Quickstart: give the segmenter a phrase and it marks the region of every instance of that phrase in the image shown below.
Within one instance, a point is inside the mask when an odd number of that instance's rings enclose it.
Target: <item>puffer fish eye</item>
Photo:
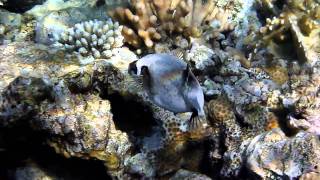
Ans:
[[[128,73],[132,75],[136,75],[137,73],[137,68],[136,64],[137,60],[135,61],[134,61],[129,64]]]

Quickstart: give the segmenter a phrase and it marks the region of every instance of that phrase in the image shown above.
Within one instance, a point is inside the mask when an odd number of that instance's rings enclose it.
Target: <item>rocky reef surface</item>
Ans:
[[[316,0],[248,0],[244,1],[216,0],[199,1],[195,0],[119,0],[115,1],[103,0],[29,0],[19,4],[17,0],[0,0],[0,179],[285,179],[320,179],[320,2]],[[205,100],[206,126],[190,129],[187,123],[192,113],[175,114],[159,107],[151,102],[139,83],[127,71],[130,63],[149,53],[169,53],[177,56],[189,64],[203,89]]]

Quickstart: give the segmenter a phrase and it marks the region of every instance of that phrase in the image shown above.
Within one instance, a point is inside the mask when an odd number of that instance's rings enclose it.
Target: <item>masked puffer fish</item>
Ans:
[[[204,95],[201,87],[198,81],[186,63],[175,56],[168,54],[151,54],[129,64],[129,74],[133,75],[142,76],[142,82],[144,90],[147,92],[149,98],[157,105],[174,113],[192,112],[192,115],[189,121],[189,128],[195,128],[199,121],[205,119],[204,106]]]

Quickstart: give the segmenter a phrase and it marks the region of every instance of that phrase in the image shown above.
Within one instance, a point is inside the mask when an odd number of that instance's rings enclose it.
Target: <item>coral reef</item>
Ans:
[[[1,98],[1,125],[4,126],[18,124],[22,122],[18,120],[30,117],[30,122],[35,130],[44,131],[49,134],[48,144],[55,148],[56,152],[60,153],[67,157],[74,156],[79,156],[83,158],[94,157],[98,159],[105,159],[105,164],[111,172],[121,167],[121,158],[124,158],[126,153],[129,153],[130,145],[127,135],[115,129],[110,111],[110,103],[106,100],[102,100],[98,97],[93,95],[83,96],[80,94],[71,94],[72,84],[68,80],[70,76],[65,76],[66,82],[55,79],[47,79],[32,77],[39,75],[37,73],[30,76],[27,72],[29,67],[34,71],[46,72],[53,77],[59,77],[54,73],[64,73],[45,66],[45,62],[41,65],[33,62],[30,60],[27,65],[22,65],[20,59],[11,54],[10,48],[5,48],[3,52],[6,57],[2,56],[2,68],[14,62],[17,66],[25,76],[23,77],[16,74],[18,77],[12,82],[9,85],[3,92]],[[40,58],[49,58],[40,53],[32,55],[35,59]],[[71,64],[71,69],[66,66],[59,69],[72,73],[73,69]],[[79,82],[86,84],[86,80],[87,76],[83,75],[82,77],[84,81]],[[37,51],[34,46],[27,48],[31,51]],[[4,72],[10,79],[10,74],[16,76],[10,72]],[[118,144],[122,142],[124,146],[117,148]],[[5,83],[6,78],[1,81],[3,86]],[[72,95],[73,99],[65,98]],[[52,86],[52,81],[57,82]],[[85,86],[79,86],[85,88]]]
[[[84,159],[98,159],[103,162],[108,169],[108,173],[114,177],[128,176],[138,172],[130,167],[139,159],[132,159],[133,145],[127,133],[117,129],[116,123],[111,112],[110,101],[103,99],[97,94],[85,93],[97,91],[100,95],[118,93],[126,97],[130,96],[151,108],[153,118],[159,120],[157,131],[152,132],[157,136],[160,128],[163,132],[155,142],[153,138],[140,139],[144,142],[144,153],[156,158],[148,160],[157,171],[157,175],[163,175],[178,170],[186,163],[199,163],[201,158],[194,162],[188,162],[190,150],[187,146],[189,140],[201,140],[210,133],[210,129],[204,129],[200,131],[190,132],[186,128],[186,123],[192,114],[177,116],[150,103],[127,74],[127,68],[129,63],[137,58],[131,55],[129,50],[122,50],[120,54],[109,59],[90,63],[82,67],[71,62],[67,63],[59,61],[60,57],[48,55],[46,50],[37,49],[33,44],[23,44],[19,43],[3,47],[3,53],[1,67],[6,67],[15,64],[13,71],[3,71],[4,78],[1,82],[2,93],[0,118],[2,127],[14,127],[25,121],[30,125],[30,130],[44,132],[48,135],[46,143],[54,148],[56,152],[66,157],[80,157]],[[180,127],[172,126],[173,122],[180,123]],[[153,173],[148,173],[151,178],[156,175]],[[25,54],[32,52],[32,56]],[[48,58],[52,61],[43,61]],[[178,158],[181,163],[176,163]],[[168,159],[165,163],[162,159]],[[174,166],[166,166],[170,163]],[[200,155],[196,153],[196,158]]]
[[[121,47],[123,42],[123,37],[121,34],[122,27],[116,21],[115,23],[110,19],[104,22],[96,20],[84,22],[77,24],[72,28],[70,28],[60,34],[52,34],[57,42],[53,45],[69,52],[74,52],[78,55],[84,57],[91,56],[96,59],[103,58],[110,58],[113,54],[112,49]]]
[[[319,1],[311,0],[250,0],[246,1],[216,0],[148,0],[69,0],[25,1],[13,9],[7,5],[18,1],[0,0],[0,159],[7,159],[0,162],[0,179],[4,179],[2,170],[10,172],[12,178],[38,178],[85,179],[100,170],[104,179],[305,179],[319,179],[320,94]],[[192,113],[172,113],[153,104],[141,86],[140,80],[128,73],[128,65],[147,53],[171,53],[187,62],[204,90],[206,119],[195,130],[187,127]],[[65,166],[69,162],[75,173]],[[10,161],[23,161],[17,166]]]

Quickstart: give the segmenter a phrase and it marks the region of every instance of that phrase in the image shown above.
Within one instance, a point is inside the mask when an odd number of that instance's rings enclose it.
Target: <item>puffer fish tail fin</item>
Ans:
[[[188,125],[190,131],[200,128],[203,126],[207,125],[206,119],[205,116],[203,116],[197,115],[199,114],[195,111],[194,111],[191,116],[189,120]]]

